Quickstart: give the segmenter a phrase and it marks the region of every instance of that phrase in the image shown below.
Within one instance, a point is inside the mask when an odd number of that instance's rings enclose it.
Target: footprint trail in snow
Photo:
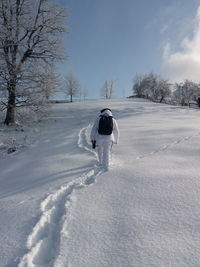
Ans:
[[[185,141],[188,141],[193,138],[196,137],[200,136],[200,132],[197,133],[193,135],[184,137],[180,139],[178,139],[174,141],[171,143],[164,145],[156,150],[153,151],[149,153],[138,156],[136,159],[137,160],[151,156],[160,152],[162,152],[171,148]]]
[[[61,234],[62,234],[62,228],[64,223],[67,219],[70,211],[71,204],[73,200],[73,193],[94,183],[96,179],[102,172],[96,165],[91,170],[65,185],[62,185],[59,189],[52,193],[47,196],[40,204],[41,214],[39,221],[37,222],[27,240],[27,253],[22,257],[20,262],[18,266],[22,267],[33,266],[31,267],[40,266],[54,266],[55,261],[59,251]],[[90,149],[87,139],[87,131],[88,127],[80,129],[78,140],[78,146],[83,149],[94,154],[96,156],[96,152]]]

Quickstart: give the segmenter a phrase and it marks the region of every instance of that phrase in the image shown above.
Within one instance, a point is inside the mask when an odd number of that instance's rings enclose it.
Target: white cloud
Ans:
[[[175,52],[172,52],[170,42],[166,43],[163,50],[163,66],[164,74],[173,82],[178,82],[182,81],[186,79],[190,79],[194,81],[200,81],[200,6],[199,6],[196,14],[195,21],[195,25],[192,38],[186,37],[181,41],[179,51]]]

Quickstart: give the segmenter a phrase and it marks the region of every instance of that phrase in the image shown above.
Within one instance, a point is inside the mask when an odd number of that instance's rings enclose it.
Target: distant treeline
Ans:
[[[133,96],[137,97],[142,98],[148,99],[155,102],[174,104],[185,106],[189,105],[191,101],[196,101],[197,103],[200,96],[200,83],[196,83],[190,80],[186,80],[183,82],[173,84],[157,75],[153,73],[150,73],[146,75],[136,75],[134,79],[132,88],[133,92]]]

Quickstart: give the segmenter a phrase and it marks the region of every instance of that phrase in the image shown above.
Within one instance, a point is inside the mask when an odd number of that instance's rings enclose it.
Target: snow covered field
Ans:
[[[54,104],[49,117],[39,124],[24,130],[22,140],[26,135],[27,146],[16,152],[8,155],[4,153],[0,160],[0,266],[5,267],[25,266],[86,267],[181,266],[200,266],[200,110],[191,109],[157,104],[135,99],[136,100],[89,101],[84,103]],[[96,164],[96,155],[89,142],[89,136],[91,125],[99,110],[105,107],[110,107],[118,122],[121,134],[120,143],[113,148],[113,162],[109,172],[103,172]],[[2,126],[1,133],[7,131]],[[4,141],[0,140],[3,147]]]

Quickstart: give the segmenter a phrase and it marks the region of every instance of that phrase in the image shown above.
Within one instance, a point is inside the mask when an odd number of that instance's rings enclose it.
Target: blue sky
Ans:
[[[152,71],[172,81],[178,81],[185,78],[195,79],[195,77],[190,77],[200,66],[200,50],[196,52],[199,41],[198,32],[200,37],[200,9],[198,9],[200,2],[196,0],[56,0],[68,8],[68,17],[67,24],[69,28],[69,32],[65,37],[65,43],[68,59],[65,63],[58,65],[58,71],[64,74],[71,71],[79,80],[81,85],[87,89],[89,98],[100,98],[100,89],[106,80],[115,80],[115,95],[119,97],[131,95],[132,82],[135,75],[148,73]],[[184,72],[185,77],[181,77],[183,70],[185,71],[185,63],[190,65],[188,72]],[[191,69],[195,60],[195,70]]]

